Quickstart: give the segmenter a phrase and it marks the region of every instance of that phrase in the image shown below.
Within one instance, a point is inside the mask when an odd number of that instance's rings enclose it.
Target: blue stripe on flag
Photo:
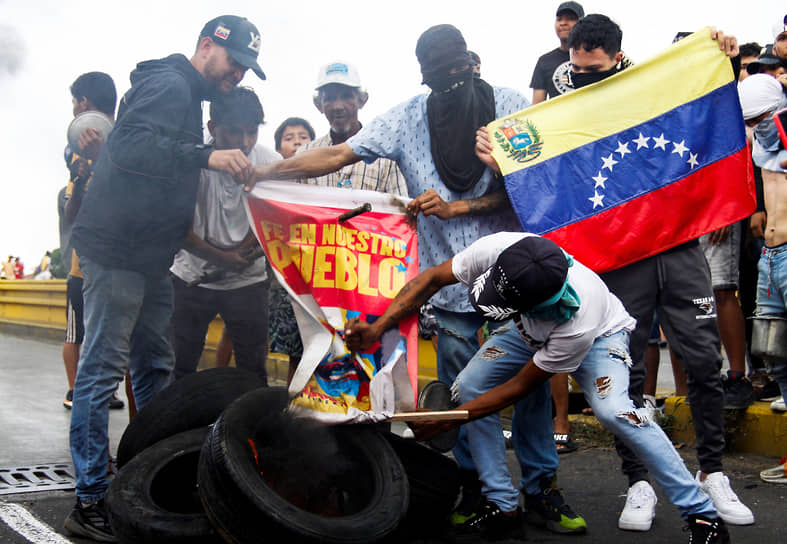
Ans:
[[[524,231],[542,234],[586,218],[670,184],[738,151],[745,146],[746,139],[735,82],[731,82],[701,97],[654,118],[608,137],[596,140],[533,166],[524,168],[506,176],[505,181],[510,200]],[[621,110],[610,106],[609,115],[621,115]],[[582,130],[580,118],[576,130]]]

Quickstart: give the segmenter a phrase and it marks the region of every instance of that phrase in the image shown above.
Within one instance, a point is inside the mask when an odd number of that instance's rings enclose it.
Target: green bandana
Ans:
[[[553,296],[532,308],[531,310],[522,314],[523,316],[531,319],[546,320],[552,320],[560,324],[567,322],[580,307],[580,300],[576,290],[568,283],[568,276],[561,289]],[[574,263],[573,257],[564,251],[568,264],[569,269]]]

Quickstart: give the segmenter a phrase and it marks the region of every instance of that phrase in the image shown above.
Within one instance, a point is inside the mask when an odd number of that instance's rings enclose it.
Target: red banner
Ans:
[[[416,233],[408,224],[403,201],[394,196],[375,192],[312,186],[281,182],[268,182],[259,185],[246,202],[253,228],[277,276],[291,295],[304,346],[304,355],[290,387],[293,408],[315,411],[314,416],[333,421],[385,419],[395,410],[414,408],[417,387],[417,318],[410,318],[385,334],[379,343],[363,353],[351,354],[344,345],[343,332],[346,321],[354,316],[372,322],[384,311],[403,285],[418,274]],[[371,210],[344,221],[339,216],[365,203],[371,204]]]

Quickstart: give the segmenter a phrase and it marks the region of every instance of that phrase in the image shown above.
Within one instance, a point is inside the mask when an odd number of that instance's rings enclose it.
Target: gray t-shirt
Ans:
[[[196,235],[212,245],[221,249],[230,249],[239,245],[251,230],[244,203],[245,193],[242,186],[235,182],[230,174],[204,169],[201,172],[193,223],[193,229]],[[265,258],[261,257],[250,266],[238,272],[227,272],[223,278],[213,283],[200,284],[201,287],[220,290],[236,289],[262,281],[267,278]],[[176,254],[171,272],[187,283],[197,279],[208,273],[215,271],[219,268],[183,249]],[[253,165],[262,165],[283,159],[279,153],[258,144],[254,147],[249,155],[249,159]]]

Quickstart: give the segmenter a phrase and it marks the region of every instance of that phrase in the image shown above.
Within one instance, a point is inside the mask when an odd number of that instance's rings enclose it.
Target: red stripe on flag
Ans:
[[[640,260],[745,218],[755,211],[756,201],[750,153],[748,146],[739,151],[665,187],[648,193],[588,218],[542,235],[554,241],[578,260],[598,273],[609,271]]]

